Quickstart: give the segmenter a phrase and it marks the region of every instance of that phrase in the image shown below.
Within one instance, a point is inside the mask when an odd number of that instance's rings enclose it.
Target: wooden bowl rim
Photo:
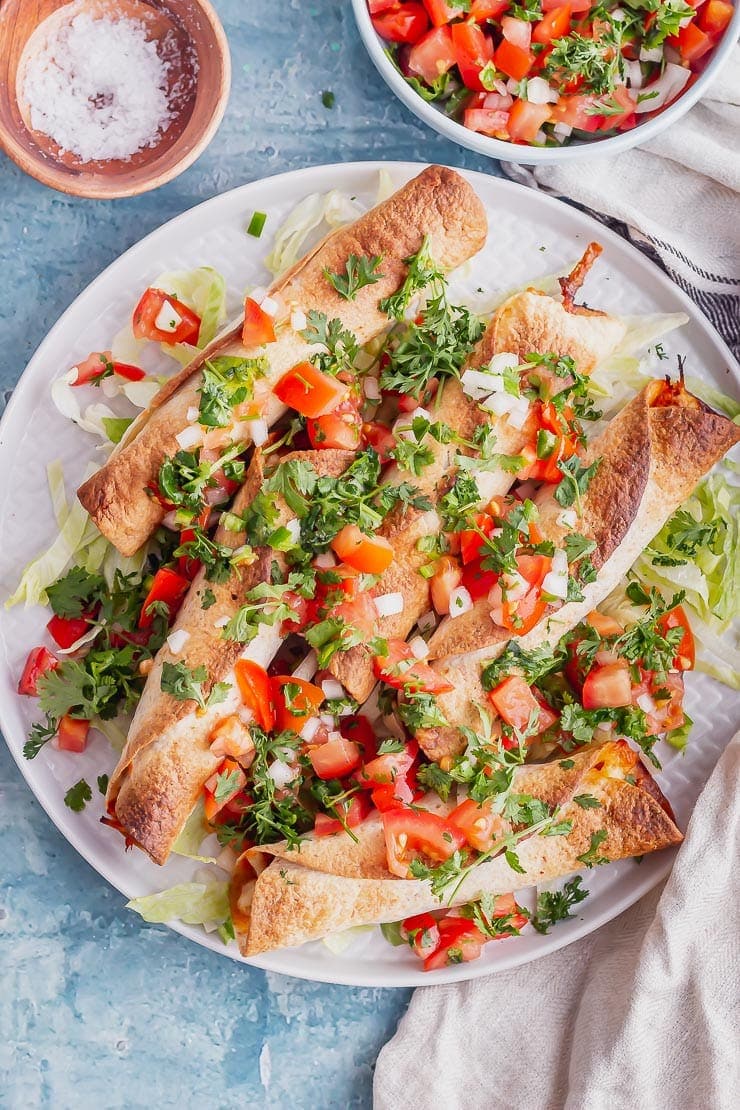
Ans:
[[[213,34],[216,47],[220,56],[223,72],[220,90],[210,117],[197,140],[168,169],[157,172],[150,178],[146,178],[147,165],[140,166],[141,178],[124,185],[98,175],[83,181],[67,176],[60,171],[56,162],[47,163],[31,155],[18,141],[14,132],[0,120],[0,149],[24,172],[42,184],[59,192],[90,199],[117,199],[139,195],[153,190],[171,181],[191,166],[211,142],[222,121],[229,98],[232,74],[231,58],[228,40],[220,19],[210,0],[189,0],[202,11]],[[171,149],[177,150],[177,145],[187,132],[184,132]]]

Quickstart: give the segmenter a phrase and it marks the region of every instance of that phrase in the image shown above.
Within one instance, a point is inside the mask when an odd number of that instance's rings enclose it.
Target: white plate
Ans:
[[[308,193],[338,188],[369,203],[373,201],[381,162],[315,167],[247,185],[206,202],[168,223],[121,256],[76,299],[36,351],[11,399],[0,427],[0,536],[0,587],[3,599],[16,586],[19,570],[54,538],[55,528],[46,483],[46,463],[61,458],[70,496],[95,452],[93,440],[61,417],[50,403],[49,382],[92,350],[104,349],[128,317],[139,292],[162,271],[211,263],[225,273],[234,310],[246,284],[266,281],[261,262],[270,245],[270,234],[287,211]],[[687,367],[722,388],[733,357],[696,307],[652,264],[633,247],[576,210],[542,194],[484,174],[465,173],[486,205],[490,226],[488,245],[462,275],[459,283],[472,293],[478,286],[501,292],[572,263],[589,240],[597,237],[606,250],[586,288],[590,302],[619,313],[686,311],[691,322],[665,342],[666,350],[687,354]],[[82,815],[73,813],[62,804],[66,789],[83,775],[93,785],[97,774],[111,770],[116,758],[99,735],[81,757],[45,748],[32,763],[23,759],[22,748],[36,703],[15,694],[18,677],[28,650],[42,640],[47,611],[16,607],[0,617],[0,723],[10,749],[31,789],[64,836],[99,873],[128,898],[164,889],[191,876],[198,866],[178,858],[159,869],[140,852],[123,853],[121,837],[99,823],[103,800],[97,793]],[[340,956],[318,942],[251,961],[254,965],[313,980],[371,986],[404,986],[459,981],[521,964],[568,944],[619,914],[659,882],[671,868],[672,852],[646,858],[641,866],[629,860],[586,875],[591,894],[574,920],[556,927],[546,938],[533,933],[486,946],[482,959],[425,976],[409,950],[391,948],[376,931],[362,936]],[[697,796],[732,733],[738,699],[705,677],[693,675],[688,678],[687,704],[696,726],[685,758],[665,748],[662,784],[684,828]],[[238,958],[235,947],[225,948],[217,934],[206,936],[198,927],[174,926],[180,933],[220,954]],[[245,235],[244,228],[254,209],[268,212],[266,232],[259,241]],[[397,186],[420,170],[417,164],[386,163]]]

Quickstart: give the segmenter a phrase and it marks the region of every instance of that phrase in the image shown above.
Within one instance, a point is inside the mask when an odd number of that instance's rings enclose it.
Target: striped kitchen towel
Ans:
[[[589,160],[582,163],[530,168],[504,162],[504,172],[515,180],[576,203],[626,237],[658,263],[699,306],[740,360],[740,45],[736,47],[706,96],[683,118],[650,143],[614,158]]]

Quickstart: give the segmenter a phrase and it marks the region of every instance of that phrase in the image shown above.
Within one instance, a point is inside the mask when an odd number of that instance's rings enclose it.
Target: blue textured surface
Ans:
[[[191,944],[162,927],[146,926],[123,907],[123,898],[92,871],[57,832],[29,792],[4,746],[0,746],[0,826],[3,848],[0,866],[0,1076],[0,1106],[91,1107],[173,1106],[330,1108],[370,1106],[374,1060],[407,1004],[408,992],[342,988],[311,984],[239,966]],[[45,189],[0,155],[0,269],[2,273],[0,390],[11,388],[50,325],[98,272],[147,232],[200,201],[248,181],[312,164],[378,158],[436,161],[497,173],[499,167],[432,134],[395,100],[372,67],[359,40],[348,2],[289,0],[215,0],[231,45],[234,76],[230,101],[222,127],[205,155],[174,183],[137,199],[103,202],[71,198]],[[335,92],[335,108],[323,108],[321,91]]]

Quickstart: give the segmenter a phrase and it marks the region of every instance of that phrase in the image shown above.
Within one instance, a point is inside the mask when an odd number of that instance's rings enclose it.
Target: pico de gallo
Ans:
[[[627,131],[662,112],[698,78],[733,17],[734,5],[728,0],[629,0],[624,4],[586,0],[522,0],[367,0],[373,26],[387,46],[387,54],[417,93],[472,131],[512,143],[548,147],[601,138]]]

